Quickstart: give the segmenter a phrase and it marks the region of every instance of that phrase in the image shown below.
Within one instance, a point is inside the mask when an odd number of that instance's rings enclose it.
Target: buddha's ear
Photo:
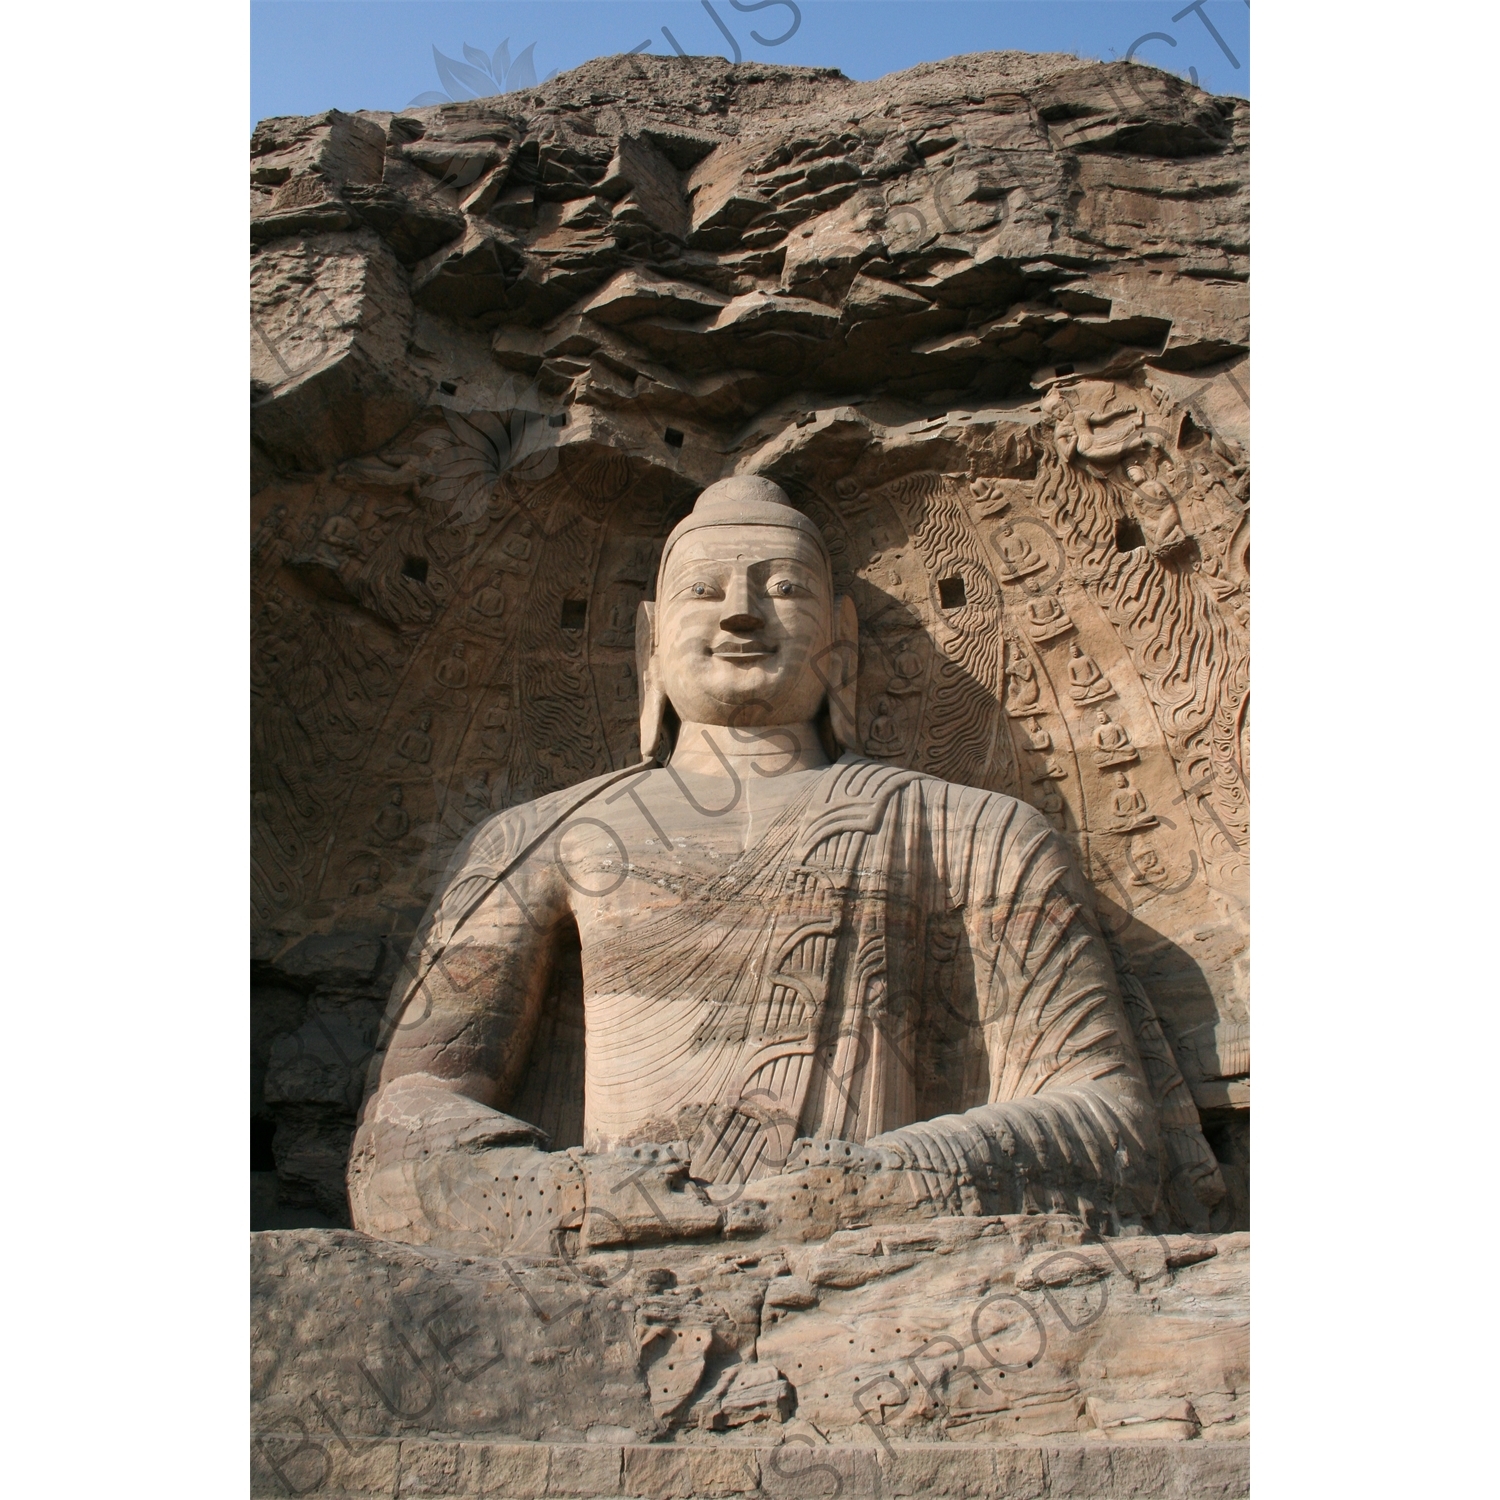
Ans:
[[[642,600],[638,606],[635,630],[636,661],[640,690],[640,745],[643,760],[654,758],[658,747],[666,701],[665,693],[661,683],[656,647],[655,630],[656,603]]]
[[[858,621],[853,599],[848,596],[835,597],[833,613],[833,641],[826,655],[824,675],[828,690],[827,700],[830,727],[841,750],[863,753],[857,734],[856,703],[856,686],[858,670]]]

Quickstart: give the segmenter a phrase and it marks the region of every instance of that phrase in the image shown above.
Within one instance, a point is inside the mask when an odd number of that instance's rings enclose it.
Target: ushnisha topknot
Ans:
[[[746,475],[716,481],[701,492],[691,512],[671,530],[663,550],[657,581],[657,597],[662,598],[662,581],[673,546],[687,533],[704,527],[757,525],[782,527],[800,531],[815,541],[823,558],[831,584],[832,571],[830,555],[821,531],[812,520],[792,506],[786,493],[774,482],[760,476]]]

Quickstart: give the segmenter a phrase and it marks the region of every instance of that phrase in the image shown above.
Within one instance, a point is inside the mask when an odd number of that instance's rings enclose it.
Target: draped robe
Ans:
[[[376,1093],[412,1071],[440,1078],[474,1108],[452,1114],[454,1128],[506,1140],[504,1111],[522,1093],[529,1050],[548,996],[544,977],[560,926],[576,921],[582,952],[586,1051],[583,1148],[598,1153],[648,1141],[685,1142],[693,1176],[710,1183],[753,1181],[784,1169],[793,1140],[804,1136],[868,1143],[902,1165],[976,1185],[986,1212],[1067,1209],[1114,1219],[1149,1219],[1160,1207],[1165,1156],[1216,1179],[1182,1083],[1138,984],[1122,988],[1071,852],[1042,816],[1024,803],[850,754],[829,767],[790,776],[779,808],[742,851],[695,863],[666,771],[610,776],[497,815],[461,847],[398,983],[371,1081]],[[364,1110],[350,1186],[359,1224],[358,1177],[409,1113],[383,1122],[371,1099]],[[711,827],[713,813],[695,804],[687,824]]]

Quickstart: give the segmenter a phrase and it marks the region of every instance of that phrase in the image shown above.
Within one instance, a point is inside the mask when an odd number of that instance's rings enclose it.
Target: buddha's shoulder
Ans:
[[[929,805],[942,804],[950,809],[983,818],[998,818],[1051,827],[1044,815],[1029,804],[1007,793],[951,781],[929,773],[848,752],[830,770],[838,775],[838,792],[846,798],[886,799],[894,792],[903,791]]]
[[[494,865],[516,857],[526,844],[559,828],[574,814],[587,814],[598,795],[616,783],[627,780],[631,772],[613,771],[505,808],[484,819],[470,831],[460,852],[460,863],[466,866]],[[646,768],[635,768],[636,775]]]

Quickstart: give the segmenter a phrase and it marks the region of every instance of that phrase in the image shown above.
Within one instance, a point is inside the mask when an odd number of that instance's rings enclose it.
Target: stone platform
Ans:
[[[318,1495],[321,1500],[363,1500],[367,1497],[494,1497],[499,1500],[702,1500],[714,1497],[759,1496],[788,1500],[900,1500],[904,1497],[951,1500],[1137,1500],[1237,1500],[1249,1494],[1249,1450],[1246,1442],[1139,1443],[1083,1440],[1043,1444],[892,1443],[888,1453],[876,1445],[728,1444],[714,1446],[518,1443],[424,1439],[354,1439],[258,1433],[252,1447],[253,1496]]]
[[[1242,1496],[1248,1488],[1248,1234],[1098,1239],[1064,1214],[965,1218],[844,1230],[817,1244],[770,1246],[719,1241],[488,1259],[383,1242],[348,1230],[273,1231],[252,1235],[253,1463],[255,1494],[656,1497],[727,1496]]]

